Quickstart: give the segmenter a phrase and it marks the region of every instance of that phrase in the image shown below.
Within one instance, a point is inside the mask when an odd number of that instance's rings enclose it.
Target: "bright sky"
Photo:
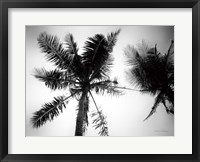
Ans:
[[[89,36],[91,37],[98,33],[107,35],[107,34],[120,28],[121,29],[116,46],[114,47],[113,54],[115,60],[112,72],[111,77],[117,77],[120,86],[124,86],[134,88],[128,81],[125,72],[128,68],[125,63],[124,48],[129,44],[136,46],[144,39],[151,47],[157,44],[157,49],[162,53],[166,53],[170,45],[171,40],[174,39],[174,26],[27,26],[26,29],[26,136],[74,136],[77,108],[78,103],[75,99],[70,101],[65,110],[56,118],[52,122],[48,122],[43,126],[37,129],[31,127],[30,119],[35,111],[39,110],[44,103],[52,101],[54,97],[68,93],[63,91],[53,91],[45,86],[44,83],[39,81],[33,76],[34,68],[39,68],[54,69],[53,63],[47,62],[37,43],[37,38],[41,32],[47,32],[48,34],[55,35],[63,41],[67,33],[72,33],[76,42],[77,42],[79,49],[79,53],[81,53],[85,42]],[[154,97],[147,94],[141,94],[140,92],[128,91],[126,90],[122,96],[116,96],[118,97],[107,95],[101,96],[93,94],[98,106],[102,108],[105,116],[107,116],[108,126],[110,136],[159,136],[174,135],[174,117],[167,114],[162,104],[157,108],[157,112],[147,120],[143,121],[150,111],[154,103]],[[85,136],[97,136],[99,130],[95,130],[92,126],[92,120],[90,115],[95,109],[94,103],[90,99],[89,111],[89,126]]]

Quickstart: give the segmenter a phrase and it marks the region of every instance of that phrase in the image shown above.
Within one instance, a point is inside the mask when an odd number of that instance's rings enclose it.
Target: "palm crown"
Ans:
[[[53,63],[56,67],[54,70],[48,71],[43,68],[41,69],[36,69],[34,76],[41,81],[44,82],[47,87],[53,90],[66,89],[70,92],[68,96],[61,96],[55,97],[53,101],[49,103],[44,104],[40,110],[35,112],[32,118],[33,127],[39,127],[46,123],[46,121],[52,120],[61,113],[70,99],[75,97],[78,101],[78,110],[76,122],[75,136],[82,136],[84,133],[88,124],[89,98],[90,96],[93,101],[96,107],[96,112],[91,115],[92,117],[96,117],[93,121],[96,130],[98,128],[100,129],[99,134],[103,136],[108,136],[108,129],[106,119],[102,112],[103,111],[98,108],[91,91],[95,91],[97,94],[106,92],[112,94],[118,94],[121,92],[115,88],[118,83],[116,79],[112,80],[109,77],[110,68],[112,64],[113,60],[111,54],[116,43],[120,30],[118,30],[105,36],[101,34],[97,34],[93,37],[89,37],[85,44],[83,53],[79,55],[78,50],[77,43],[75,42],[72,34],[67,34],[65,38],[64,43],[60,43],[59,39],[55,36],[52,36],[44,32],[39,35],[38,39],[38,43],[47,60]]]
[[[156,110],[156,109],[161,102],[165,106],[166,112],[170,114],[174,114],[174,41],[171,41],[171,44],[166,54],[161,54],[161,53],[157,51],[157,47],[149,48],[144,41],[141,45],[139,45],[137,49],[133,46],[128,45],[125,49],[125,54],[127,57],[127,61],[129,66],[131,67],[128,73],[129,78],[130,82],[137,86],[143,93],[148,93],[156,96],[154,104],[149,114],[145,119],[145,120],[149,118]],[[170,103],[168,107],[166,101]]]

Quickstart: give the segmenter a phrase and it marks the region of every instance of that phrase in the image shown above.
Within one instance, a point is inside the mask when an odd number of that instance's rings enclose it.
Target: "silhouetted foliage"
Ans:
[[[95,129],[100,128],[99,134],[102,136],[108,136],[108,128],[105,120],[106,118],[98,108],[94,99],[91,92],[93,89],[97,94],[101,93],[120,94],[120,90],[116,90],[117,80],[111,80],[109,77],[110,68],[112,64],[113,60],[111,54],[116,43],[120,30],[115,31],[117,32],[112,32],[106,36],[101,34],[97,34],[93,37],[89,37],[87,41],[85,42],[84,51],[82,54],[78,54],[78,50],[77,43],[75,42],[72,34],[67,34],[64,43],[60,43],[59,39],[55,36],[50,35],[45,32],[40,34],[38,38],[38,43],[47,60],[53,63],[56,67],[54,70],[48,71],[43,68],[41,69],[36,69],[34,76],[41,81],[44,82],[47,87],[53,90],[62,89],[68,89],[70,94],[69,96],[64,96],[55,98],[51,103],[44,104],[40,110],[34,113],[32,120],[33,127],[39,127],[46,123],[46,121],[50,121],[60,114],[65,107],[70,98],[76,97],[79,101],[78,108],[78,112],[76,121],[76,125],[75,136],[82,136],[85,132],[88,122],[89,100],[91,96],[96,106],[97,112],[92,115],[97,117],[93,122],[95,125]]]
[[[148,93],[155,96],[155,102],[150,113],[149,114],[145,119],[145,120],[149,118],[156,110],[156,109],[161,102],[165,106],[166,112],[170,114],[174,114],[174,41],[172,40],[169,48],[166,54],[161,54],[157,49],[156,45],[152,48],[148,47],[145,42],[143,42],[136,48],[133,46],[128,45],[125,49],[125,54],[127,58],[127,62],[130,67],[131,67],[127,74],[129,78],[130,83],[131,83],[136,86],[140,89],[142,93]],[[167,100],[170,104],[171,105],[167,106],[166,102]]]

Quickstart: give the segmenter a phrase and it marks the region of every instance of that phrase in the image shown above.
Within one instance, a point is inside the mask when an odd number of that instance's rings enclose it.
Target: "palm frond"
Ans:
[[[46,55],[45,55],[48,61],[52,62],[57,66],[62,69],[66,68],[65,67],[67,54],[62,45],[59,41],[59,39],[55,36],[49,35],[45,32],[44,32],[40,34],[37,40],[40,48],[41,48],[43,53],[46,53]]]
[[[75,74],[76,78],[77,78],[82,81],[85,80],[86,76],[86,71],[84,65],[82,64],[82,60],[81,56],[80,56],[76,54],[77,55],[73,55],[73,59],[71,60],[70,67]]]
[[[100,129],[99,133],[97,133],[101,136],[109,136],[108,133],[108,126],[107,126],[108,124],[106,120],[106,116],[103,116],[105,115],[101,112],[103,111],[98,109],[100,108],[98,108],[95,100],[91,92],[89,90],[90,96],[91,96],[94,103],[97,111],[91,114],[91,117],[95,117],[96,115],[96,117],[93,121],[93,122],[95,129]]]
[[[81,65],[81,57],[77,55],[73,54],[73,49],[75,53],[78,50],[76,44],[73,39],[72,35],[66,37],[65,40],[67,44],[67,49],[66,51],[63,47],[63,44],[61,44],[56,36],[49,35],[45,32],[39,35],[38,40],[39,45],[43,52],[47,54],[45,55],[48,61],[52,62],[59,68],[64,69],[68,71],[68,73],[76,75],[76,77],[79,77],[83,75],[83,69]]]
[[[174,42],[172,39],[171,44],[168,50],[167,54],[166,54],[162,57],[163,61],[163,65],[164,64],[170,78],[172,74],[173,76],[174,74]]]
[[[77,44],[74,40],[73,35],[70,33],[65,36],[65,40],[67,47],[67,52],[72,55],[77,55],[78,53],[78,49]]]
[[[33,127],[37,128],[45,124],[48,120],[51,121],[61,113],[63,112],[63,108],[66,108],[66,104],[68,103],[68,99],[74,96],[77,92],[74,92],[74,93],[67,97],[63,96],[54,97],[54,100],[51,102],[44,104],[40,110],[35,112],[32,117],[31,120]]]
[[[105,92],[106,93],[112,95],[121,95],[123,94],[121,90],[119,90],[118,86],[117,88],[118,82],[116,78],[112,81],[113,80],[106,80],[98,82],[96,82],[93,84],[91,84],[91,88],[93,91],[94,89],[97,94],[102,94],[103,96]]]
[[[108,72],[109,72],[110,67],[112,64],[113,59],[110,55],[117,40],[117,36],[120,32],[120,30],[117,31],[112,33],[107,36],[107,39],[104,35],[100,34],[97,34],[93,37],[88,38],[88,41],[86,41],[84,49],[85,49],[85,52],[83,54],[83,62],[88,69],[88,77],[89,75],[91,80],[97,77],[101,78]]]
[[[153,105],[152,109],[149,114],[144,120],[145,121],[146,120],[155,113],[158,106],[164,99],[163,94],[161,93],[159,93],[155,99],[154,105]]]
[[[40,110],[35,112],[31,120],[31,121],[33,125],[33,127],[37,128],[45,124],[48,120],[51,121],[60,114],[63,110],[63,108],[66,108],[64,101],[64,97],[62,96],[59,97],[55,97],[53,101],[49,103],[44,104]]]
[[[65,43],[67,46],[66,45],[67,50],[66,50],[69,55],[71,58],[70,67],[73,71],[74,73],[75,71],[76,76],[82,80],[84,79],[84,74],[85,76],[84,69],[85,71],[83,64],[82,65],[82,60],[81,56],[78,55],[78,49],[77,44],[74,40],[74,39],[73,35],[69,33],[65,37]]]
[[[137,48],[138,52],[139,53],[141,57],[145,57],[147,54],[150,48],[149,47],[146,41],[144,40],[141,41],[141,42],[137,44]]]
[[[167,113],[168,114],[174,114],[174,108],[173,104],[172,104],[168,106],[166,104],[166,100],[163,100],[162,102],[164,106]]]
[[[101,34],[97,34],[93,37],[89,37],[87,41],[86,40],[84,48],[85,52],[83,54],[83,62],[86,64],[92,66],[90,67],[94,67],[96,64],[99,57],[101,59],[102,55],[103,56],[107,57],[108,53],[107,48],[106,50],[107,42],[105,36]]]
[[[95,129],[99,129],[100,130],[98,134],[101,136],[109,136],[108,133],[108,126],[107,126],[108,124],[106,120],[106,115],[105,117],[102,111],[103,110],[98,110],[100,111],[94,112],[91,114],[91,117],[95,117],[95,118],[92,122],[92,124],[94,124]]]
[[[111,53],[113,51],[113,47],[114,47],[117,41],[117,38],[121,30],[119,29],[114,32],[111,32],[111,33],[107,35],[107,40],[108,44],[107,48],[109,53]]]
[[[126,45],[128,46],[124,49],[124,53],[126,57],[126,61],[128,66],[134,66],[141,65],[143,60],[142,59],[135,47],[130,45]]]
[[[48,71],[43,68],[41,69],[35,69],[35,72],[34,76],[41,81],[45,83],[45,85],[53,90],[59,89],[66,88],[71,84],[79,84],[79,82],[73,80],[76,80],[73,77],[73,76],[68,75],[67,72],[61,71],[58,69],[56,69]]]
[[[171,44],[168,50],[167,54],[169,58],[168,57],[169,61],[170,62],[174,62],[174,42],[175,41],[171,40]]]
[[[113,60],[114,60],[112,56],[110,54],[107,59],[106,61],[105,59],[104,65],[100,66],[102,67],[98,69],[97,67],[96,67],[94,72],[92,74],[90,78],[90,82],[91,81],[94,79],[102,80],[103,79],[109,76],[111,68],[113,64]]]
[[[35,73],[34,76],[41,81],[44,82],[47,87],[52,89],[53,90],[65,88],[68,86],[69,82],[65,81],[63,72],[57,69],[48,71],[43,68],[41,69],[35,69]]]
[[[155,44],[155,47],[151,48],[147,51],[147,54],[154,56],[158,56],[160,54],[157,50],[157,44]]]

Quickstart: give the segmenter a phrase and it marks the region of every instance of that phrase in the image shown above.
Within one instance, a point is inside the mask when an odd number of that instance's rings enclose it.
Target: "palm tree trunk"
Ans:
[[[88,124],[87,117],[88,107],[89,103],[88,96],[88,91],[86,90],[84,90],[79,101],[79,105],[77,117],[76,121],[76,125],[75,136],[83,136],[83,134],[85,131],[86,124]]]

